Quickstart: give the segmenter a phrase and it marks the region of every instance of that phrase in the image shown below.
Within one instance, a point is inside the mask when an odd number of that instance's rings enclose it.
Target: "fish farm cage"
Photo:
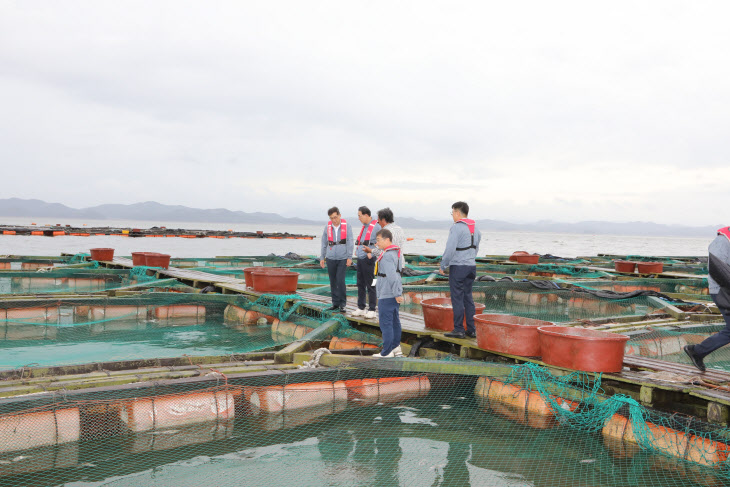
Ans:
[[[0,486],[202,486],[281,485],[304,486],[722,486],[730,482],[730,352],[720,349],[707,359],[708,373],[699,374],[682,350],[721,330],[725,323],[707,292],[707,260],[690,256],[661,257],[600,255],[567,259],[542,255],[538,264],[515,263],[506,256],[480,257],[472,293],[486,324],[498,318],[517,327],[514,332],[565,329],[591,346],[598,335],[619,338],[618,369],[605,371],[583,366],[577,354],[569,365],[551,361],[548,349],[531,355],[502,350],[481,339],[451,338],[433,324],[426,310],[450,311],[448,277],[438,274],[438,256],[408,255],[404,274],[402,358],[375,359],[382,342],[377,321],[354,316],[355,271],[347,271],[348,314],[331,312],[328,277],[316,258],[304,256],[224,256],[207,259],[171,259],[169,269],[136,265],[126,256],[95,262],[85,253],[54,256],[5,256],[0,259]],[[295,292],[262,292],[246,280],[267,270],[297,277]],[[662,263],[662,269],[651,274],[617,271],[615,261]]]

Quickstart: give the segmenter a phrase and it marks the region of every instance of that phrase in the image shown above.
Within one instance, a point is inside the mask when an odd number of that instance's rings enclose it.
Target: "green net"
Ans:
[[[699,344],[707,338],[723,329],[726,325],[718,315],[717,322],[681,328],[676,327],[665,329],[650,329],[632,335],[626,346],[626,354],[654,358],[670,362],[692,365],[691,361],[683,350],[683,346]],[[705,358],[705,363],[708,368],[719,370],[730,371],[730,349],[724,347],[717,350]]]
[[[87,485],[228,486],[253,485],[332,486],[604,486],[693,487],[699,485],[724,485],[727,480],[727,429],[677,415],[669,416],[646,408],[626,396],[604,397],[600,379],[577,374],[559,378],[533,365],[514,367],[509,374],[490,375],[490,363],[466,375],[404,371],[417,361],[402,358],[385,363],[360,363],[353,367],[312,371],[264,371],[233,376],[217,371],[202,380],[36,396],[0,404],[0,478],[5,486]]]

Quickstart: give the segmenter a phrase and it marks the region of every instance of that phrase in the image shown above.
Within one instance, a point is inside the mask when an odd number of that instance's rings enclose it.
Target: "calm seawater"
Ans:
[[[43,255],[57,255],[62,252],[76,253],[97,247],[115,247],[117,255],[128,255],[133,251],[148,251],[168,253],[174,257],[212,257],[216,256],[284,254],[290,252],[306,255],[319,255],[320,241],[325,222],[321,226],[301,225],[222,224],[218,223],[190,222],[92,221],[14,218],[0,218],[0,223],[29,225],[33,221],[39,226],[61,224],[99,226],[148,228],[154,226],[193,229],[278,232],[314,235],[315,240],[225,239],[140,238],[118,237],[78,237],[0,236],[0,254]],[[588,235],[520,232],[483,232],[479,255],[494,254],[509,254],[517,250],[569,257],[602,253],[619,254],[705,256],[711,238],[655,237],[608,235]],[[449,228],[442,229],[404,229],[406,235],[415,239],[407,243],[404,250],[408,253],[439,256],[444,250]],[[354,219],[355,228],[359,232],[360,222]],[[425,243],[426,238],[435,239],[436,243]]]

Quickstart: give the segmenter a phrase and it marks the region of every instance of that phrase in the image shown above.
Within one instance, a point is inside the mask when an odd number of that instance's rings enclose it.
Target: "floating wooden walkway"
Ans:
[[[729,424],[730,420],[730,372],[711,370],[703,374],[691,366],[638,356],[626,356],[624,362],[625,370],[619,373],[602,374],[602,387],[609,394],[624,393],[648,406],[667,411],[676,411],[704,418],[713,423]],[[458,339],[446,337],[440,332],[426,329],[422,316],[400,312],[404,341],[422,340],[421,357],[438,359],[456,355],[465,359],[484,360],[508,363],[532,362],[547,367],[556,375],[565,375],[574,371],[555,367],[545,364],[538,359],[495,353],[478,347],[475,339]],[[213,285],[225,294],[242,294],[254,297],[261,295],[246,288],[244,280],[205,272],[171,267],[154,271],[161,278],[173,278],[197,288]],[[346,305],[346,317],[353,328],[379,333],[378,321],[348,316],[358,308],[353,299]],[[134,267],[130,259],[116,258],[110,262],[101,262],[103,266],[127,268]],[[329,297],[302,292],[297,292],[305,300],[329,305]],[[340,356],[328,357],[328,363],[346,363],[347,359]],[[403,345],[404,354],[410,350],[410,345]]]

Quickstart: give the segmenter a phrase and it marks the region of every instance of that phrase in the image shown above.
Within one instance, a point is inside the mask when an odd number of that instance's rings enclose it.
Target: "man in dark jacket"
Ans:
[[[726,325],[720,332],[706,339],[698,345],[686,345],[684,350],[690,358],[693,363],[703,373],[706,369],[703,359],[708,355],[721,347],[730,343],[730,227],[726,227],[719,230],[717,236],[709,246],[709,274],[708,278],[709,292],[713,300],[716,304],[725,321]]]

